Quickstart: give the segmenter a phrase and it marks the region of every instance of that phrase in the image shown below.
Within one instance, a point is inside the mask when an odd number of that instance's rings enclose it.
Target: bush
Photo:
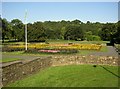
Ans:
[[[74,43],[68,43],[68,45],[72,45]]]
[[[26,49],[24,48],[13,48],[8,46],[4,46],[3,48],[2,46],[2,52],[11,52],[18,51],[22,51]]]
[[[26,52],[24,53],[38,53],[38,50],[36,49],[29,49],[24,51]]]
[[[78,53],[78,50],[76,49],[64,49],[60,50],[60,54],[61,53],[67,54]]]
[[[100,41],[102,39],[98,36],[94,35],[89,35],[91,36],[87,36],[87,40],[90,41]]]

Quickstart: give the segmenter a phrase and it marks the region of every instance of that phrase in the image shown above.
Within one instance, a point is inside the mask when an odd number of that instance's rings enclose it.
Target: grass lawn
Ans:
[[[2,54],[8,55],[6,54],[17,55],[22,55],[20,56],[24,55],[22,56],[27,55],[30,56],[28,55],[35,56],[45,56],[50,55],[52,54],[40,53],[26,53],[23,51],[16,51],[12,52],[2,52]]]
[[[51,44],[54,43],[52,44],[59,43],[64,43],[62,44],[66,43],[64,44],[69,43],[74,43],[87,44],[97,44],[97,43],[101,44],[105,44],[109,42],[110,41],[82,41],[68,40],[61,40],[57,39],[59,40],[49,39],[45,41]],[[6,42],[1,44],[9,44],[7,45],[12,44],[25,44],[25,42]],[[39,42],[40,43],[46,43],[44,42]],[[28,43],[29,43],[29,42],[28,41]],[[37,43],[38,43],[38,42],[37,42]]]
[[[24,54],[24,51],[15,51],[11,52],[2,52],[2,54],[16,54],[14,55],[19,54]]]
[[[53,67],[51,67],[47,69],[42,70],[42,71],[21,80],[17,81],[16,82],[9,85],[6,87],[117,87],[118,85],[118,77],[114,75],[118,75],[118,67],[116,66],[100,66],[94,67],[91,65],[68,65],[70,66]]]
[[[53,44],[57,43],[61,43],[65,44],[70,43],[74,43],[87,44],[99,44],[97,43],[101,44],[105,44],[110,42],[108,41],[81,41],[69,40],[51,40],[53,39],[49,40],[51,39],[45,41],[51,44],[53,43]]]
[[[107,46],[102,46],[100,50],[100,52],[107,52],[108,51]]]
[[[0,62],[4,62],[2,63],[6,62],[10,62],[18,60],[21,60],[18,58],[5,58],[1,60],[0,61]]]
[[[102,47],[99,51],[93,50],[79,50],[79,53],[76,54],[81,55],[88,55],[93,52],[97,52],[95,53],[100,52],[108,52],[108,50],[106,46],[102,46]]]

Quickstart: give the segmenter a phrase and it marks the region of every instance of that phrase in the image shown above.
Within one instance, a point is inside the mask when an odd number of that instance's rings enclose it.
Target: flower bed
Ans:
[[[62,54],[66,54],[77,53],[79,51],[76,49],[62,49],[58,50],[54,49],[28,49],[28,50],[24,52],[29,53],[37,53],[37,54],[42,53],[46,53],[50,54],[48,53],[53,54],[58,54],[56,53]]]
[[[74,50],[72,49],[76,50],[74,49],[79,50],[100,50],[102,46],[97,44],[28,44],[28,49],[44,49],[42,50],[47,49],[45,50],[49,49],[48,50],[52,49],[53,51],[53,49],[56,50]],[[25,49],[25,45],[13,45],[12,46],[8,46],[7,45],[9,52],[11,48],[12,51],[19,51]]]
[[[38,50],[38,52],[50,53],[59,53],[61,51],[59,50]]]
[[[93,44],[70,44],[72,45],[64,44],[30,44],[29,43],[28,48],[42,48],[51,47],[55,47],[57,50],[57,48],[60,49],[85,49],[98,50],[102,47],[101,45]],[[26,46],[22,45],[13,45],[15,46],[11,46],[9,47],[16,48],[23,48]]]

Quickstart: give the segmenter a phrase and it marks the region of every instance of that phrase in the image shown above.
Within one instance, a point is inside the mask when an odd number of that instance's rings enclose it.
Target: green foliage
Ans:
[[[73,24],[79,25],[81,22],[81,21],[76,19],[76,20],[71,21],[72,25]]]
[[[92,35],[92,41],[100,41],[102,39],[98,36]]]
[[[113,36],[113,41],[114,39],[115,43],[120,44],[120,21],[118,21],[117,25],[116,23],[117,27],[117,30],[115,34]]]
[[[78,25],[71,25],[67,27],[66,26],[66,31],[64,37],[65,40],[79,40],[77,39],[83,40],[84,38],[84,33],[82,28]]]
[[[42,22],[36,22],[33,24],[28,24],[28,30],[29,28],[28,33],[28,41],[32,41],[45,42],[46,36],[47,36],[46,33],[46,29],[43,27]]]
[[[89,31],[85,33],[85,39],[88,41],[100,41],[101,39],[99,36],[93,35],[94,34],[90,31]]]
[[[99,31],[99,36],[100,36],[102,40],[106,41],[110,40],[109,41],[113,38],[113,36],[117,31],[117,26],[115,24],[111,23],[107,23],[106,25],[105,23],[102,29],[102,30]]]
[[[60,21],[56,21],[34,22],[33,24],[29,23],[27,24],[28,30],[28,40],[29,42],[34,41],[43,42],[47,40],[45,39],[52,39],[73,40],[80,40],[97,41],[101,40],[106,41],[110,41],[114,43],[119,43],[120,41],[120,22],[114,23],[107,23],[105,24],[97,22],[96,23],[92,23],[89,21],[86,22],[88,23],[84,23],[79,20],[75,19],[77,20],[70,21],[66,21],[64,20]],[[10,22],[9,22],[5,19],[0,18],[2,23],[2,28],[0,28],[0,33],[2,33],[2,41],[4,42],[5,39],[10,40],[20,41],[24,41],[25,39],[25,26],[22,22],[22,21],[18,19],[14,19]]]
[[[10,24],[6,19],[2,19],[2,41],[4,42],[5,39],[10,39],[11,37],[12,28]]]
[[[12,36],[15,40],[20,41],[24,41],[24,30],[25,32],[24,26],[21,20],[17,19],[13,19],[11,22],[13,30],[12,32]]]
[[[55,31],[50,29],[47,29],[46,33],[47,37],[47,38],[52,39],[56,39]]]
[[[0,15],[0,40],[2,40],[2,19]]]

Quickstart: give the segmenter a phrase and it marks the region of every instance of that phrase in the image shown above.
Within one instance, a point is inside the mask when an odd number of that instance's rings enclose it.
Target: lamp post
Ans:
[[[27,50],[27,24],[26,20],[27,16],[27,9],[25,12],[25,50]]]

